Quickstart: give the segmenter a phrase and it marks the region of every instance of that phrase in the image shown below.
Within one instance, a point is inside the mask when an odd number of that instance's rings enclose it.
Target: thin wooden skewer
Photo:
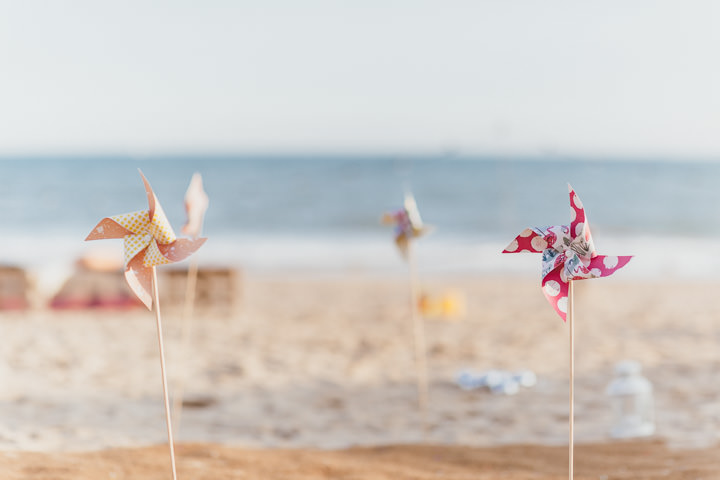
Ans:
[[[166,419],[168,438],[170,452],[173,480],[177,480],[174,447],[170,409],[164,351],[160,308],[156,267],[152,267],[152,281],[156,318],[160,357],[161,371]]]
[[[190,341],[192,329],[198,270],[198,262],[196,257],[191,257],[186,284],[186,289],[185,302],[183,314],[183,322],[181,346],[181,354],[182,358],[187,358],[190,347]],[[175,431],[179,433],[182,415],[184,391],[187,378],[184,368],[176,386],[175,394],[173,397],[173,407],[172,411],[175,424]]]
[[[570,380],[569,393],[569,479],[573,480],[574,476],[574,388],[574,332],[573,319],[574,315],[573,282],[571,279],[569,282],[568,303],[568,307],[569,339],[570,354],[569,367]]]
[[[407,255],[409,268],[409,272],[411,311],[411,316],[413,324],[416,367],[416,374],[418,393],[418,406],[425,417],[428,405],[428,382],[426,352],[426,339],[423,319],[418,314],[418,290],[415,260],[412,245],[412,241],[409,241],[407,247]]]

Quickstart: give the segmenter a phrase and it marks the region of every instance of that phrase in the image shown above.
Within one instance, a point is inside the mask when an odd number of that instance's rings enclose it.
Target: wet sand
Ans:
[[[386,446],[340,450],[294,450],[276,449],[258,450],[207,444],[187,444],[178,447],[178,477],[199,480],[253,479],[276,480],[337,479],[395,480],[426,479],[461,480],[473,479],[544,480],[567,478],[567,452],[565,448],[529,445],[484,448],[436,446]],[[116,449],[86,453],[0,453],[0,467],[6,480],[86,480],[109,479],[158,480],[171,478],[166,448],[157,446],[131,449]],[[683,480],[720,478],[720,449],[672,450],[657,442],[630,443],[577,446],[575,479],[650,479]]]

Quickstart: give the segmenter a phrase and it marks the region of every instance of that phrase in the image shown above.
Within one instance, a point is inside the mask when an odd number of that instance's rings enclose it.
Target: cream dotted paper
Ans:
[[[158,243],[167,244],[174,242],[176,237],[156,197],[156,209],[152,221],[149,220],[149,214],[147,210],[118,215],[109,218],[134,233],[124,237],[124,260],[126,267],[133,258],[141,252],[146,249],[143,259],[143,264],[148,267],[171,263],[169,259],[163,256],[158,247]]]

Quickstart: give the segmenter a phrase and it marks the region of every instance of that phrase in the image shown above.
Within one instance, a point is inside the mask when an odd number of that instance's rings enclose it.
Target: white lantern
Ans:
[[[613,412],[613,425],[610,431],[611,438],[626,438],[646,436],[652,435],[655,431],[654,416],[653,388],[651,383],[641,375],[641,366],[637,361],[620,361],[615,368],[615,377],[606,389],[606,393],[609,397]]]

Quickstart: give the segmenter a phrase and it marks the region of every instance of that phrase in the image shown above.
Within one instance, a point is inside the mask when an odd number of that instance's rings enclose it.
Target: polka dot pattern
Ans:
[[[129,235],[124,238],[124,260],[126,267],[133,258],[137,255],[146,247],[147,243],[147,235],[143,234],[136,234],[132,235]]]
[[[147,210],[144,210],[110,217],[110,219],[136,234],[144,233],[147,224],[149,220]]]
[[[156,197],[155,199],[156,208],[151,221],[147,210],[134,212],[111,217],[109,218],[135,234],[124,237],[124,259],[126,267],[133,258],[146,248],[142,263],[148,267],[172,263],[164,257],[157,247],[157,243],[168,244],[175,241],[176,237],[168,220]]]
[[[157,241],[158,243],[165,244],[171,243],[177,239],[168,220],[162,208],[156,198],[156,207],[155,214],[147,229]]]
[[[553,280],[549,280],[544,286],[544,290],[546,294],[552,297],[558,296],[560,292],[560,285],[557,281]]]
[[[562,313],[565,314],[567,313],[568,299],[567,295],[564,297],[560,298],[557,303],[557,310]]]
[[[608,276],[626,265],[632,256],[603,256],[596,253],[582,201],[568,184],[571,212],[571,225],[551,226],[552,227],[525,229],[502,253],[516,253],[525,251],[542,253],[542,289],[548,301],[562,319],[566,320],[568,301],[569,281]]]
[[[171,263],[171,260],[165,257],[160,251],[158,247],[158,242],[152,237],[146,249],[146,252],[144,257],[143,266],[150,267],[167,264]]]
[[[616,267],[618,263],[618,257],[614,256],[606,256],[603,261],[603,264],[606,269],[612,269]]]
[[[547,246],[547,242],[541,237],[539,236],[535,236],[531,241],[531,246],[536,250],[540,251],[544,250]]]
[[[579,236],[583,235],[585,223],[579,223],[574,227],[575,236]]]
[[[541,253],[547,246],[547,244],[540,234],[533,229],[528,228],[515,238],[503,251],[503,253],[513,253],[524,252]]]

